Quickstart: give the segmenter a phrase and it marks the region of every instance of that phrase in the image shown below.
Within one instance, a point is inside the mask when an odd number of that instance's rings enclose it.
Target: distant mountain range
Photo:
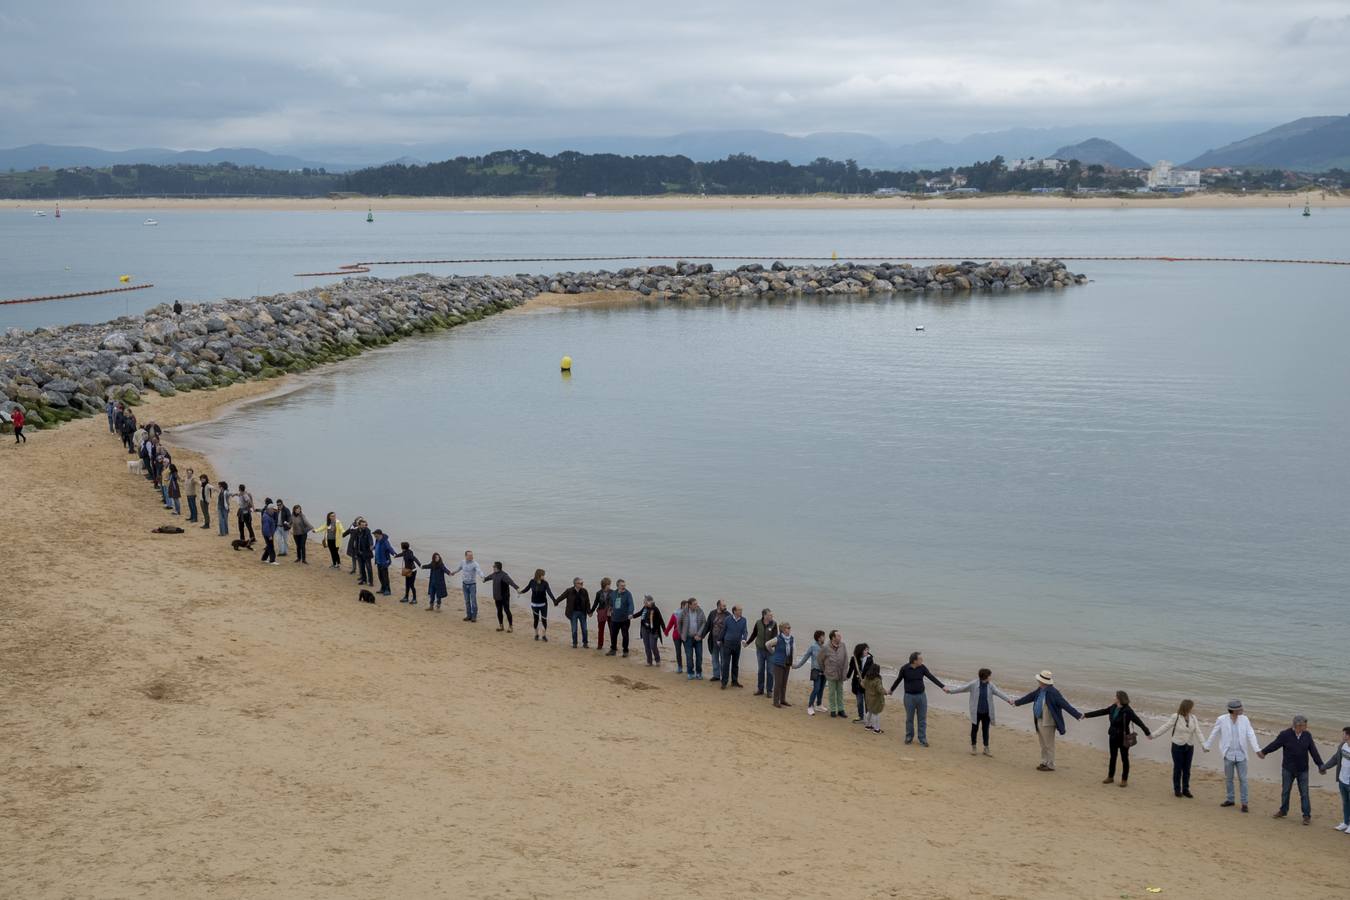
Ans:
[[[1191,168],[1228,167],[1281,168],[1302,171],[1323,171],[1333,168],[1350,169],[1350,116],[1323,116],[1302,118],[1200,155],[1184,165]]]
[[[294,156],[277,154],[253,148],[225,148],[178,151],[162,148],[142,148],[119,151],[112,151],[89,147],[40,144],[31,144],[25,146],[0,150],[0,170],[29,170],[44,166],[55,169],[85,166],[98,168],[121,164],[134,164],[138,163],[159,165],[178,164],[206,165],[227,162],[239,165],[284,170],[326,167],[324,163],[310,161]],[[332,171],[346,171],[349,167],[337,166],[326,166]]]
[[[1251,136],[1252,126],[1229,123],[1174,123],[1158,125],[1021,128],[973,134],[955,141],[936,139],[905,141],[852,132],[824,132],[797,136],[762,130],[705,130],[662,136],[598,136],[537,139],[475,138],[449,143],[294,146],[277,153],[251,148],[178,151],[155,147],[111,152],[97,148],[36,144],[0,151],[0,171],[139,163],[165,164],[209,164],[223,162],[274,169],[326,168],[329,172],[343,172],[395,162],[413,164],[471,156],[511,147],[549,154],[570,150],[586,153],[684,156],[703,163],[742,153],[766,160],[807,164],[821,157],[837,160],[854,159],[860,166],[888,170],[940,169],[970,164],[1002,155],[1005,159],[1059,157],[1126,168],[1145,167],[1154,159],[1190,159],[1189,167],[1236,166],[1322,170],[1336,166],[1350,167],[1350,115],[1303,118]],[[1112,140],[1093,136],[1110,133]]]
[[[1068,160],[1075,159],[1085,165],[1097,164],[1122,169],[1134,169],[1147,168],[1149,163],[1127,151],[1114,142],[1100,138],[1090,138],[1077,144],[1062,147],[1053,154],[1053,158]]]

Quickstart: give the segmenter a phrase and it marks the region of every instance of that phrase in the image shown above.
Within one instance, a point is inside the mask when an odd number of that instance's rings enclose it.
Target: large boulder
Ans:
[[[131,340],[123,331],[114,331],[104,336],[99,346],[103,349],[117,353],[129,353],[133,351],[133,345]]]

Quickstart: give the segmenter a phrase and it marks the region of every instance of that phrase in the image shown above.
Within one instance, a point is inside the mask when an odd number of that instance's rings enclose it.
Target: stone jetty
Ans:
[[[29,331],[10,329],[0,340],[0,411],[23,408],[30,424],[39,428],[102,411],[108,398],[136,404],[147,390],[166,395],[310,369],[413,334],[449,328],[518,305],[544,292],[575,294],[598,291],[629,291],[646,297],[691,300],[847,294],[994,292],[1066,287],[1087,281],[1054,259],[1023,262],[965,262],[926,266],[840,263],[828,266],[745,265],[729,271],[690,262],[606,271],[544,275],[434,277],[422,274],[389,279],[356,276],[331,286],[271,296],[186,305],[179,316],[167,305],[98,325],[79,324]]]

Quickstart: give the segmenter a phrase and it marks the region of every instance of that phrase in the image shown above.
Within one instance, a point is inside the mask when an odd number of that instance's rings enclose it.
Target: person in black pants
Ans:
[[[395,555],[402,560],[402,572],[405,584],[405,591],[401,603],[411,602],[412,605],[417,605],[417,590],[416,586],[417,574],[420,567],[420,561],[410,547],[409,542],[400,542],[400,552]]]
[[[749,636],[749,626],[745,619],[740,605],[733,605],[730,615],[725,618],[720,661],[721,666],[720,673],[721,688],[725,689],[729,683],[735,687],[742,687],[738,680],[739,672],[739,662],[742,646]]]
[[[374,578],[372,563],[374,552],[374,538],[364,518],[358,518],[350,534],[349,546],[354,560],[358,568],[358,585],[374,586]]]
[[[484,582],[492,581],[492,589],[499,623],[498,632],[505,630],[509,632],[513,631],[513,621],[510,607],[511,589],[518,589],[518,586],[508,574],[504,572],[502,562],[498,561],[493,563],[493,572],[483,577]]]
[[[253,504],[253,498],[244,485],[240,483],[236,497],[238,504],[237,521],[239,532],[239,537],[241,541],[245,540],[245,529],[248,533],[248,540],[256,542],[256,538],[252,522]]]
[[[1114,782],[1118,754],[1121,762],[1121,787],[1127,786],[1129,775],[1129,747],[1132,742],[1126,735],[1131,735],[1130,726],[1135,725],[1151,737],[1151,732],[1147,726],[1131,708],[1128,695],[1124,690],[1116,691],[1117,702],[1108,707],[1084,713],[1084,718],[1109,716],[1108,731],[1110,754],[1108,777],[1102,781],[1106,785]]]

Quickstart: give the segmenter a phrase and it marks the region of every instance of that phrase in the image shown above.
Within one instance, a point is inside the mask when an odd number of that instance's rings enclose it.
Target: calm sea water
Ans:
[[[839,626],[849,641],[869,640],[890,663],[919,648],[939,672],[958,674],[988,663],[1014,686],[1051,667],[1074,695],[1127,687],[1143,708],[1162,709],[1193,695],[1208,715],[1233,694],[1267,722],[1302,710],[1327,734],[1347,715],[1344,684],[1350,556],[1350,370],[1343,344],[1350,327],[1346,271],[1333,268],[1180,264],[1079,263],[1094,283],[1056,293],[939,299],[875,298],[510,314],[371,354],[308,378],[303,388],[192,432],[235,481],[350,521],[358,512],[421,551],[504,560],[519,582],[542,566],[555,584],[620,576],[667,608],[689,595],[773,608],[802,632]],[[559,255],[644,252],[778,254],[1121,254],[1342,256],[1350,242],[1350,214],[1328,211],[1308,220],[1282,211],[1102,211],[1055,212],[798,212],[498,214],[386,214],[372,227],[346,213],[163,213],[157,230],[137,225],[145,213],[67,213],[60,223],[0,215],[0,240],[20,249],[3,274],[6,295],[84,284],[74,275],[52,282],[61,260],[80,259],[80,274],[127,269],[166,286],[130,304],[294,288],[290,273],[363,257],[400,255]],[[4,309],[0,326],[120,314],[120,300]],[[577,361],[570,379],[557,372],[564,352]]]

